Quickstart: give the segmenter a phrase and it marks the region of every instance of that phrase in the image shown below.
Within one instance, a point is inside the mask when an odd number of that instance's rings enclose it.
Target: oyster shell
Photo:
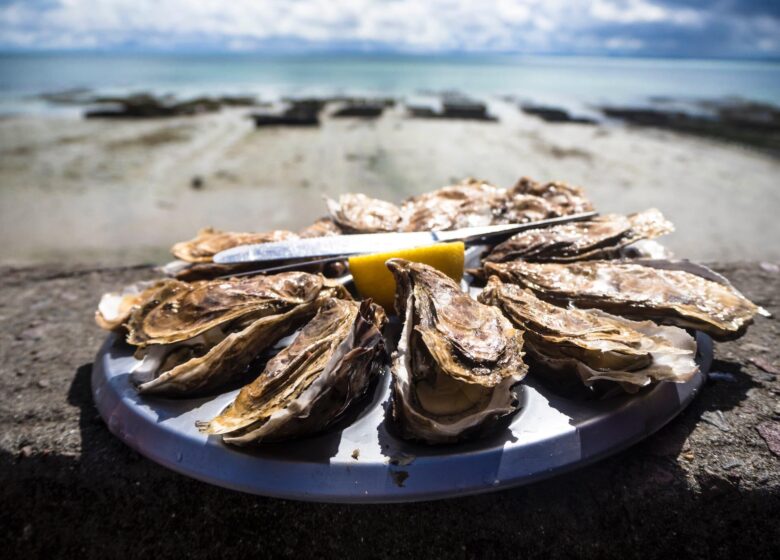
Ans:
[[[511,322],[525,333],[524,340],[530,355],[549,368],[574,373],[588,386],[599,380],[607,380],[619,383],[625,390],[632,392],[652,382],[663,381],[686,382],[699,370],[695,362],[696,344],[694,339],[682,329],[671,326],[660,326],[650,321],[636,322],[595,309],[589,310],[559,307],[538,299],[532,292],[515,285],[503,283],[493,275],[478,298],[481,302],[498,307]]]
[[[166,283],[148,303],[135,310],[126,323],[129,331],[128,342],[135,345],[168,344],[190,339],[212,328],[250,314],[255,318],[285,312],[298,305],[313,301],[324,293],[329,296],[337,295],[349,299],[349,295],[342,286],[319,275],[302,272],[286,272],[273,275],[233,278],[225,280],[201,281],[188,284],[177,282]]]
[[[401,219],[400,209],[395,205],[382,200],[371,198],[361,193],[353,194],[341,194],[338,201],[326,199],[330,215],[337,226],[348,233],[367,233],[392,232],[398,229]]]
[[[252,262],[231,264],[221,264],[212,262],[192,263],[180,260],[174,260],[159,268],[160,272],[166,276],[171,277],[184,282],[193,282],[201,280],[212,280],[218,278],[227,277],[257,270],[257,263]]]
[[[524,223],[531,222],[558,216],[560,215],[559,210],[553,205],[545,199],[540,196],[508,193],[504,198],[498,219],[494,219],[494,223]]]
[[[342,229],[330,218],[326,217],[327,218],[321,218],[298,232],[299,237],[304,238],[311,238],[332,236],[339,235],[343,233]]]
[[[512,189],[505,189],[477,179],[469,178],[459,183],[408,199],[401,204],[402,223],[400,227],[402,231],[444,230],[509,223],[521,223],[592,210],[592,206],[579,188],[556,182],[542,184],[526,178],[521,179]]]
[[[726,281],[705,267],[688,263],[675,263],[667,261],[587,261],[565,264],[514,262],[486,263],[484,268],[487,275],[495,275],[505,282],[529,288],[541,298],[560,304],[573,303],[579,307],[596,308],[624,316],[649,319],[668,324],[701,330],[717,340],[729,340],[742,336],[759,309]]]
[[[146,304],[135,309],[128,321],[128,342],[142,347],[136,355],[142,360],[133,372],[133,380],[138,386],[139,392],[173,395],[192,395],[210,391],[234,379],[245,371],[250,364],[275,342],[292,332],[312,316],[324,302],[334,297],[350,298],[344,288],[319,276],[298,272],[277,275],[193,283],[169,283],[159,288]]]
[[[421,440],[431,444],[452,442],[486,433],[502,418],[516,411],[520,405],[512,388],[526,375],[527,368],[523,361],[523,337],[496,308],[481,304],[462,292],[456,283],[432,267],[399,259],[392,259],[386,264],[397,280],[396,309],[405,322],[392,366],[393,380],[393,416],[403,438]]]
[[[651,209],[643,212],[628,215],[606,214],[589,220],[558,225],[552,227],[523,231],[495,247],[484,260],[488,262],[501,262],[519,259],[535,262],[567,262],[583,260],[611,258],[617,255],[620,249],[639,240],[655,238],[673,231],[673,227],[657,209]]]
[[[537,182],[527,177],[523,177],[509,190],[507,195],[510,199],[517,195],[531,195],[543,198],[555,208],[556,215],[565,215],[592,211],[593,207],[581,188],[558,181],[543,183]]]
[[[319,312],[300,332],[292,343],[269,362],[258,378],[240,391],[234,402],[210,422],[199,423],[198,427],[206,433],[222,435],[224,442],[238,445],[294,438],[322,431],[339,418],[350,405],[365,394],[372,379],[377,376],[384,361],[384,343],[381,331],[386,319],[382,309],[368,301],[360,303],[330,298],[322,307]]]
[[[455,185],[449,186],[405,200],[401,207],[402,222],[401,231],[412,231],[445,230],[476,226],[490,225],[501,210],[505,190],[484,181],[468,178]]]
[[[174,256],[183,261],[191,263],[211,263],[214,255],[224,250],[241,245],[282,241],[297,238],[295,233],[284,230],[279,230],[262,233],[249,233],[227,232],[212,228],[204,228],[199,231],[196,237],[188,241],[176,243],[171,250]]]
[[[132,379],[140,393],[174,396],[192,396],[204,394],[220,388],[245,374],[250,365],[277,341],[293,332],[315,313],[325,299],[317,299],[311,302],[297,306],[287,312],[263,317],[258,319],[250,318],[215,327],[190,339],[169,344],[155,344],[144,347],[138,355],[142,358],[140,364],[132,370]]]
[[[167,279],[160,280],[139,282],[125,287],[120,291],[107,293],[102,296],[95,314],[95,322],[102,328],[106,330],[116,330],[123,327],[135,309],[149,301],[160,289],[177,284],[177,280]]]

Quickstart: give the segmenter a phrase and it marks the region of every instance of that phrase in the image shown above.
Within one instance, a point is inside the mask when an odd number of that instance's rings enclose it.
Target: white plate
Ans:
[[[347,426],[313,438],[282,444],[270,444],[251,450],[228,447],[218,437],[201,434],[195,427],[195,421],[211,419],[233,400],[237,390],[214,397],[184,400],[139,396],[130,382],[130,372],[135,362],[131,348],[115,335],[110,335],[97,355],[92,376],[93,395],[97,407],[112,432],[132,448],[153,461],[188,476],[227,488],[275,497],[328,502],[404,502],[458,496],[523,484],[582,466],[623,449],[654,433],[681,412],[699,390],[705,376],[701,372],[686,384],[661,383],[642,392],[598,401],[566,399],[533,382],[533,371],[523,383],[522,408],[503,432],[477,442],[432,448],[401,441],[386,430],[385,408],[389,394],[389,371],[356,419]],[[707,336],[698,334],[699,362],[703,373],[708,370],[712,357],[712,342]]]

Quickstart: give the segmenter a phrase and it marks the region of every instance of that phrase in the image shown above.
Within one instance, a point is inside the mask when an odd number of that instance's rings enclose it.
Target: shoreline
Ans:
[[[200,227],[212,226],[233,231],[301,228],[326,213],[322,197],[357,191],[394,202],[472,175],[508,187],[524,174],[540,180],[562,180],[583,187],[600,212],[631,212],[657,206],[677,227],[677,232],[660,240],[676,254],[698,260],[780,260],[780,248],[765,240],[780,239],[780,227],[773,214],[780,205],[776,179],[780,174],[779,159],[746,147],[652,128],[639,128],[612,124],[550,123],[521,111],[512,101],[496,100],[488,105],[498,122],[408,118],[401,107],[388,108],[379,119],[333,118],[327,110],[319,128],[254,128],[247,108],[229,108],[196,116],[133,120],[92,120],[45,116],[20,116],[0,118],[0,239],[0,263],[22,265],[46,262],[113,263],[165,262],[169,245],[192,237]]]

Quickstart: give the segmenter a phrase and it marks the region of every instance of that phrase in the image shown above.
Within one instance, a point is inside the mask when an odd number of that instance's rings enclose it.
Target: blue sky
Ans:
[[[401,52],[407,53],[500,52],[754,58],[780,58],[780,0],[591,0],[487,0],[264,0],[0,0],[0,50],[64,50],[289,52],[334,51]]]

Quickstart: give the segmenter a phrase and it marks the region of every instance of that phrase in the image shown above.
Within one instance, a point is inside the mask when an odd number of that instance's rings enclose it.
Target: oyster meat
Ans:
[[[245,373],[249,365],[281,338],[290,334],[313,315],[326,301],[335,297],[350,299],[343,287],[317,275],[300,272],[290,272],[269,276],[197,282],[190,284],[172,282],[162,285],[148,301],[134,310],[126,323],[129,333],[127,342],[141,347],[137,354],[141,361],[133,372],[132,377],[140,392],[173,395],[188,395],[201,394],[215,389]]]
[[[512,284],[505,284],[493,275],[478,298],[481,302],[498,307],[517,328],[524,331],[525,346],[532,357],[550,369],[575,374],[588,386],[601,379],[616,382],[630,393],[652,382],[663,381],[686,382],[699,370],[695,362],[696,342],[685,330],[671,326],[660,326],[650,321],[636,322],[595,309],[590,310],[559,307],[538,299],[531,291]]]
[[[449,186],[405,200],[401,207],[402,222],[401,231],[411,231],[448,230],[476,226],[491,225],[500,211],[505,190],[484,181],[468,178],[455,185]]]
[[[326,200],[331,218],[340,229],[347,233],[369,233],[392,232],[397,231],[401,220],[400,210],[396,205],[382,200],[371,198],[363,194],[345,194],[340,196],[338,201],[330,199]]]
[[[298,238],[295,233],[284,230],[280,230],[261,233],[249,233],[227,232],[212,228],[204,228],[198,232],[197,236],[191,240],[177,243],[171,249],[174,256],[183,261],[191,263],[211,263],[214,255],[224,250],[242,245],[275,242]]]
[[[517,284],[530,289],[542,299],[562,304],[572,303],[579,307],[601,309],[615,314],[637,318],[651,319],[659,322],[703,331],[717,340],[730,340],[742,335],[760,310],[726,281],[705,267],[685,262],[676,263],[669,261],[587,261],[563,264],[512,261],[504,263],[484,263],[486,276],[495,275],[505,282]]]
[[[673,231],[673,227],[657,209],[651,209],[646,211],[625,216],[614,214],[598,216],[589,220],[558,225],[551,227],[523,231],[496,246],[484,260],[490,262],[501,262],[521,259],[534,262],[568,262],[582,260],[613,258],[626,246],[642,239],[652,239]]]
[[[402,437],[434,444],[452,442],[485,434],[497,425],[498,420],[515,412],[520,406],[513,388],[526,374],[527,368],[523,360],[523,337],[497,308],[479,303],[461,290],[453,280],[429,266],[393,258],[387,264],[397,280],[396,310],[404,320],[404,326],[392,364],[393,384],[393,417]]]
[[[220,415],[208,422],[199,423],[198,427],[206,433],[222,435],[224,442],[237,445],[289,439],[322,431],[342,416],[349,406],[365,394],[372,379],[378,376],[384,363],[384,343],[381,331],[386,320],[381,308],[366,300],[361,303],[331,298],[323,305],[318,313],[300,332],[291,344],[270,360],[256,380],[242,389],[234,401]]]

